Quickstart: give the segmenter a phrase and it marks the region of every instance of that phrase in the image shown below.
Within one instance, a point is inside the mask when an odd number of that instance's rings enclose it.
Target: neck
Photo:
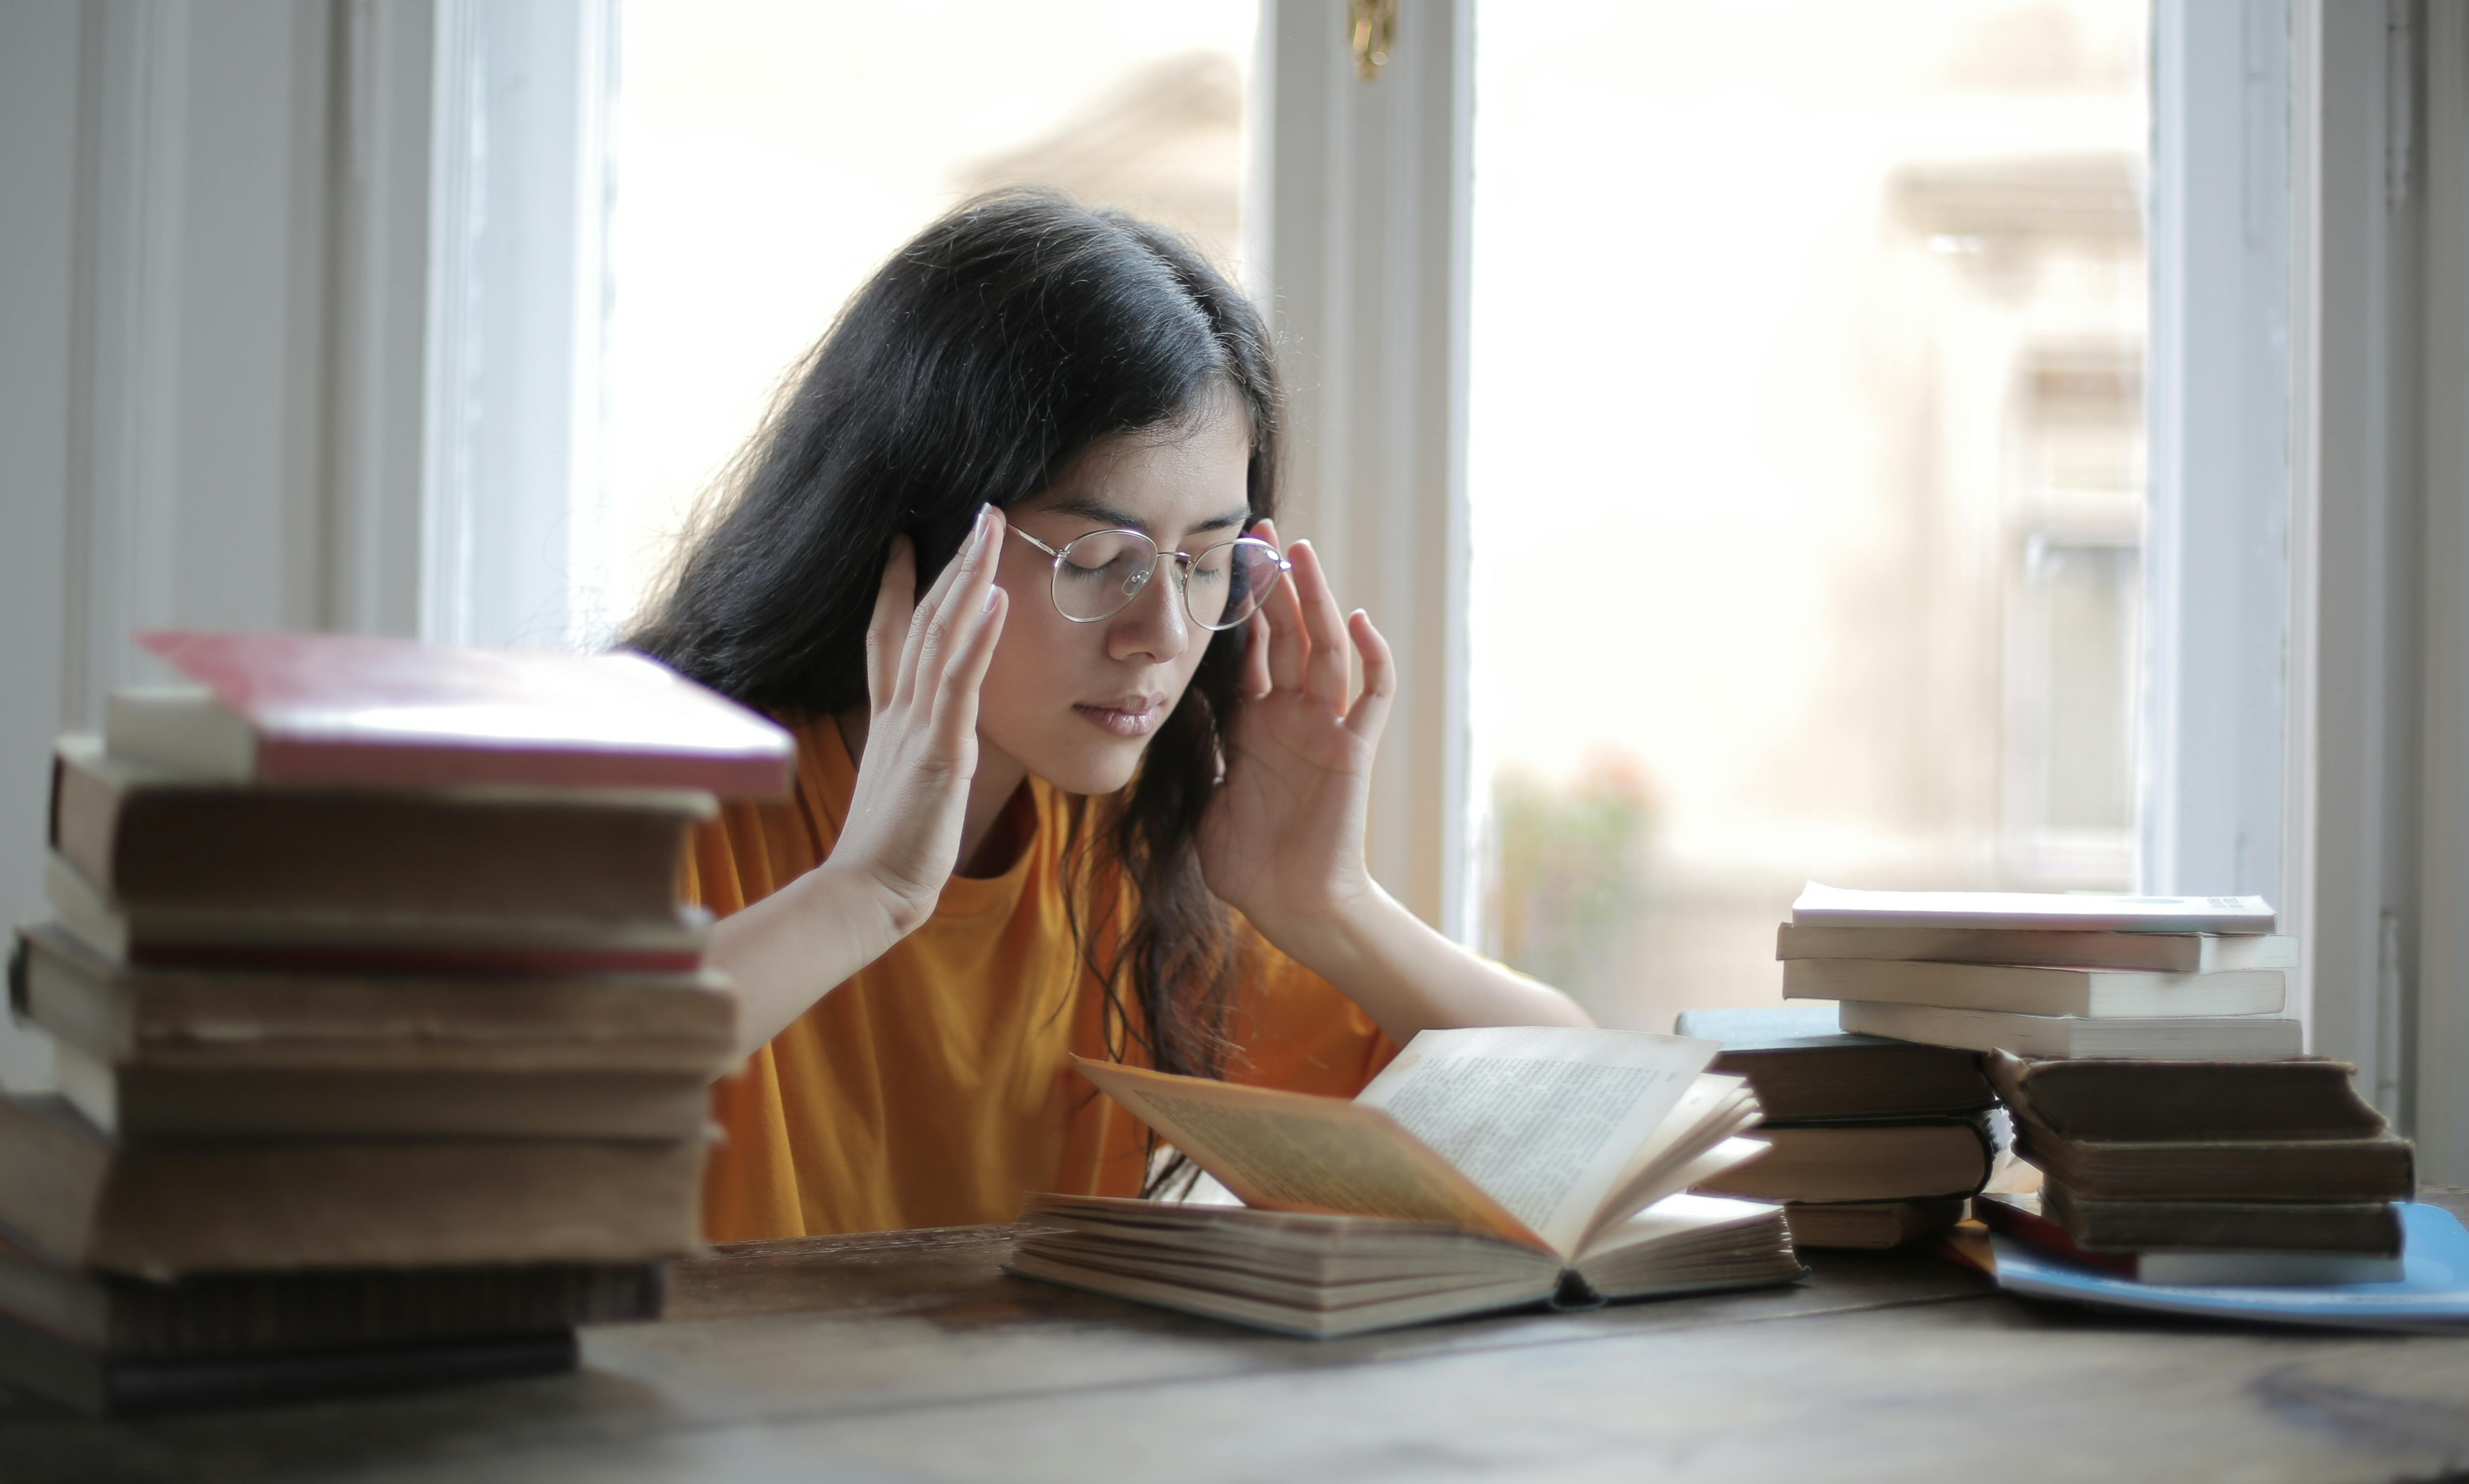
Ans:
[[[1027,776],[1025,766],[1005,753],[988,744],[981,734],[978,742],[978,767],[972,776],[955,873],[966,877],[999,876],[1013,860],[1024,842],[1016,837],[1025,820],[1010,808],[1017,799],[1025,802],[1024,787]],[[871,715],[865,706],[839,713],[834,719],[852,760],[862,765]]]

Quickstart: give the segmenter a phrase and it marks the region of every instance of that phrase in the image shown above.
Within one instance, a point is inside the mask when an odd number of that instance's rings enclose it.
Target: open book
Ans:
[[[1080,1071],[1246,1203],[1237,1208],[1070,1196],[1033,1196],[1011,1267],[1020,1274],[1289,1333],[1326,1336],[1547,1301],[1579,1307],[1605,1299],[1788,1281],[1803,1273],[1778,1207],[1676,1194],[1764,1151],[1741,1134],[1760,1119],[1743,1080],[1704,1073],[1718,1043],[1641,1033],[1550,1028],[1425,1031],[1352,1102],[1180,1077],[1080,1059]]]

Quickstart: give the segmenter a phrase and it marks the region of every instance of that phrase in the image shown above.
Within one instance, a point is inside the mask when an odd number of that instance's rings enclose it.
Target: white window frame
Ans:
[[[1251,214],[1261,293],[1279,339],[1292,415],[1281,533],[1312,538],[1344,603],[1374,614],[1396,655],[1400,691],[1379,754],[1366,851],[1374,875],[1393,895],[1444,932],[1463,938],[1475,928],[1468,911],[1466,369],[1472,119],[1472,0],[1429,0],[1400,9],[1392,54],[1373,78],[1360,76],[1349,40],[1346,9],[1318,0],[1263,0],[1256,115],[1267,121],[1255,171],[1268,209]]]
[[[2442,1073],[2469,1057],[2469,617],[2455,579],[2469,569],[2462,333],[2469,223],[2460,12],[2410,0],[2261,0],[2240,5],[2157,0],[2154,25],[2153,323],[2147,377],[2153,484],[2146,562],[2147,661],[2141,711],[2138,878],[2149,890],[2266,894],[2305,944],[2292,1001],[2319,1051],[2359,1061],[2367,1091],[2417,1131],[2430,1176],[2469,1176],[2469,1086]],[[1317,541],[1348,601],[1378,613],[1401,661],[1401,696],[1381,757],[1369,848],[1375,873],[1399,898],[1449,933],[1470,931],[1465,431],[1474,0],[1401,6],[1394,54],[1375,79],[1356,75],[1342,9],[1318,0],[1262,0],[1250,263],[1281,341],[1293,403],[1286,531]],[[542,602],[490,590],[457,545],[522,533],[549,559],[590,537],[591,474],[575,462],[591,407],[585,307],[565,299],[565,368],[496,369],[437,306],[489,248],[473,244],[467,208],[499,188],[434,192],[423,631],[499,643],[539,621]],[[509,452],[456,422],[455,376],[505,376],[504,394],[540,410],[521,424],[538,446]],[[524,122],[488,117],[494,171],[518,139],[574,169],[596,126],[576,101]],[[534,210],[569,213],[563,270],[600,289],[590,235],[597,184],[578,172],[574,191],[538,194]],[[474,24],[473,0],[381,0],[437,7],[442,107],[456,76],[455,26]],[[440,120],[439,180],[456,171],[451,120]],[[565,545],[542,538],[542,512],[569,522]],[[567,0],[564,15],[602,14],[610,0]]]

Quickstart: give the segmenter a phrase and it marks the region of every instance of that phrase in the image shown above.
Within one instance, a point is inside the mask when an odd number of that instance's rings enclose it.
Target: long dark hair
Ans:
[[[1231,390],[1250,417],[1249,512],[1256,520],[1275,514],[1281,409],[1268,333],[1255,308],[1180,237],[1119,213],[1085,209],[1052,194],[1013,191],[975,198],[922,231],[859,290],[792,378],[765,426],[728,472],[721,500],[697,522],[667,585],[625,643],[735,698],[781,717],[833,714],[866,702],[864,636],[893,536],[906,532],[916,544],[920,591],[953,556],[981,501],[1004,508],[1037,492],[1097,439],[1192,422]],[[1137,1043],[1159,1069],[1215,1077],[1226,1069],[1226,1018],[1239,974],[1227,908],[1206,889],[1195,839],[1236,708],[1240,630],[1212,635],[1188,691],[1151,740],[1135,782],[1114,799],[1072,801],[1073,922],[1081,955],[1106,988],[1108,1049],[1119,1058]]]

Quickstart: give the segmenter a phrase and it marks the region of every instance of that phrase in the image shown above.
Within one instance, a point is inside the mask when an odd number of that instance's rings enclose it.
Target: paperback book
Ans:
[[[1010,1269],[1027,1276],[1287,1333],[1327,1336],[1499,1309],[1787,1281],[1802,1273],[1777,1207],[1666,1199],[1764,1151],[1741,1134],[1758,1121],[1756,1101],[1742,1080],[1703,1072],[1718,1049],[1713,1042],[1615,1031],[1504,1028],[1422,1033],[1356,1100],[1331,1100],[1080,1060],[1082,1074],[1244,1201],[1240,1208],[1039,1197],[1030,1209],[1050,1228],[1022,1242]]]

